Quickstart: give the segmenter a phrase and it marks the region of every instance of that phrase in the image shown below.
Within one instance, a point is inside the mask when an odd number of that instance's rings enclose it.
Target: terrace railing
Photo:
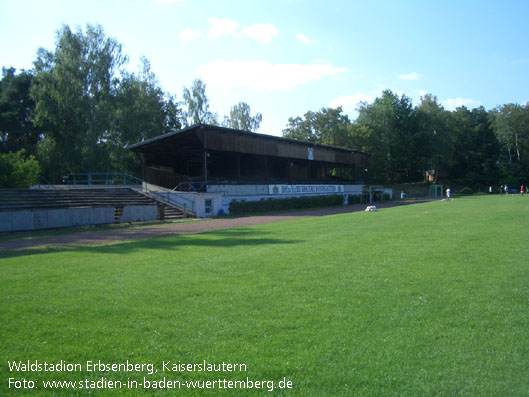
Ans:
[[[101,185],[142,185],[143,181],[141,179],[125,173],[80,173],[76,174],[70,174],[63,177],[65,183],[69,186],[86,185],[86,186]]]
[[[70,174],[62,178],[68,186],[118,186],[120,185],[129,187],[148,195],[154,199],[178,208],[187,213],[196,214],[196,207],[195,200],[173,191],[162,191],[148,187],[150,184],[137,177],[124,173],[83,173],[79,174]]]
[[[55,189],[54,185],[53,185],[42,175],[38,175],[38,188],[41,189]]]
[[[197,192],[206,192],[207,190],[207,186],[205,182],[180,182],[176,187],[171,190],[174,191],[178,191]]]

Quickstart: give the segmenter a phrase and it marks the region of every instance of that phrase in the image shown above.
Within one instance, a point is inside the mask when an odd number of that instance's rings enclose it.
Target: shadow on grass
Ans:
[[[64,227],[53,229],[49,229],[22,231],[0,232],[0,243],[18,240],[31,240],[49,237],[55,237],[78,233],[87,234],[95,232],[103,232],[129,230],[140,230],[144,228],[149,228],[174,224],[182,224],[200,221],[195,218],[186,218],[188,219],[172,220],[168,220],[162,221],[158,220],[152,221],[132,222],[117,224],[109,224],[91,225]]]
[[[199,249],[203,247],[218,248],[230,248],[238,246],[277,245],[297,244],[304,240],[283,239],[275,238],[270,236],[271,233],[258,230],[238,229],[230,229],[190,235],[169,236],[125,242],[110,242],[106,245],[93,245],[47,246],[47,245],[25,249],[7,250],[0,253],[0,258],[7,258],[41,254],[64,252],[79,253],[79,252],[113,254],[121,255],[134,253],[135,251],[152,250],[178,251],[180,249],[187,247],[196,247]]]

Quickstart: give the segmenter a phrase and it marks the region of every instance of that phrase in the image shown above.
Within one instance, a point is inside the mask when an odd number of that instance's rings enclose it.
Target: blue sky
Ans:
[[[385,88],[409,96],[417,105],[422,94],[433,93],[448,110],[464,104],[470,108],[482,105],[488,109],[507,103],[525,103],[529,98],[529,1],[498,0],[460,1],[352,1],[256,0],[236,1],[162,0],[64,0],[0,0],[0,66],[31,69],[38,47],[54,50],[55,32],[64,24],[85,27],[87,23],[100,24],[108,35],[117,39],[130,59],[128,69],[137,70],[142,55],[148,58],[163,89],[181,100],[183,86],[190,87],[194,78],[200,77],[206,84],[211,109],[221,115],[228,114],[231,106],[241,101],[248,102],[253,113],[262,112],[263,120],[259,132],[280,135],[289,118],[325,107],[342,106],[353,119],[359,101],[372,102]]]

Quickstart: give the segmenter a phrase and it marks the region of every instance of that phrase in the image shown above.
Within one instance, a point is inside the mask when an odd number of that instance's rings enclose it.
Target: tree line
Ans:
[[[206,123],[252,131],[258,130],[262,118],[261,114],[252,115],[248,104],[241,102],[232,107],[229,115],[220,120],[219,115],[210,111],[204,83],[196,79],[190,88],[184,88],[181,102],[161,88],[148,59],[142,57],[140,69],[136,73],[125,70],[128,59],[115,39],[106,36],[101,26],[87,25],[85,30],[72,31],[66,24],[58,31],[54,50],[39,49],[33,69],[18,72],[13,68],[3,68],[0,83],[0,176],[0,187],[23,187],[36,183],[36,176],[40,173],[53,183],[60,182],[63,175],[71,173],[98,172],[125,172],[139,175],[140,161],[124,146],[197,123]],[[32,168],[31,174],[16,170]],[[19,174],[26,174],[27,178],[21,178]]]
[[[66,25],[57,31],[55,50],[39,49],[32,70],[3,69],[0,84],[0,187],[23,187],[35,183],[37,175],[42,174],[52,183],[60,182],[63,174],[88,172],[125,172],[139,175],[140,161],[124,146],[200,122],[256,132],[262,120],[260,112],[252,116],[249,104],[240,102],[232,107],[229,115],[221,117],[210,110],[205,83],[196,79],[189,88],[184,88],[181,102],[161,88],[148,59],[142,58],[138,72],[127,71],[128,58],[115,38],[107,37],[100,26],[87,25],[86,29],[73,31]],[[461,107],[453,111],[445,110],[434,95],[426,94],[415,107],[409,97],[386,90],[371,103],[363,103],[359,106],[357,120],[352,120],[339,108],[325,108],[289,119],[283,133],[284,137],[328,145],[356,149],[369,154],[369,162],[364,175],[370,182],[397,183],[444,180],[463,183],[469,186],[505,183],[514,186],[527,183],[529,167],[529,105],[507,104],[488,111],[481,107],[473,109]]]
[[[529,105],[507,104],[488,111],[481,107],[470,109],[463,106],[451,111],[444,109],[435,96],[430,94],[424,95],[417,106],[413,106],[410,98],[404,95],[400,96],[387,89],[372,103],[363,103],[359,106],[357,119],[353,121],[340,109],[324,108],[315,112],[309,111],[302,117],[290,118],[282,136],[311,142],[360,150],[370,155],[365,177],[372,182],[386,183],[431,182],[458,183],[473,187],[505,184],[516,186],[529,183]]]

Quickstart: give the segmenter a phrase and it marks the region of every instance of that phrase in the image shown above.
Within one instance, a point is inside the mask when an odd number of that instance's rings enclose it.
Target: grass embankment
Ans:
[[[74,248],[0,259],[2,299],[1,354],[2,358],[0,395],[9,394],[8,377],[34,379],[39,390],[26,393],[33,396],[42,393],[42,380],[139,380],[218,380],[274,380],[274,393],[305,396],[366,395],[527,395],[529,388],[529,228],[525,227],[529,209],[529,197],[471,197],[448,202],[435,202],[382,210],[307,219],[194,235],[96,247]],[[163,360],[179,363],[226,362],[247,364],[247,372],[161,372]],[[82,363],[82,372],[8,372],[7,360]],[[86,372],[86,361],[152,363],[159,372],[149,376],[146,372]],[[91,390],[107,394],[143,394],[143,389]],[[219,390],[218,386],[209,394],[246,395],[246,390]],[[292,389],[277,390],[279,380],[292,380]]]

